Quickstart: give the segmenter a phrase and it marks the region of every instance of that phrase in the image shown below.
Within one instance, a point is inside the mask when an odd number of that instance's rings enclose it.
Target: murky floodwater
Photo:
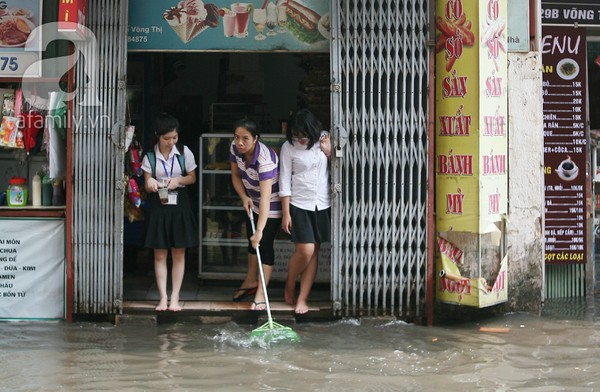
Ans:
[[[127,324],[117,327],[107,324],[79,323],[0,323],[0,391],[56,391],[60,390],[129,391],[390,391],[589,391],[600,390],[600,320],[585,316],[574,320],[514,314],[461,325],[424,327],[398,322],[344,320],[326,323],[297,324],[292,326],[302,339],[301,343],[291,344],[281,342],[270,344],[249,338],[253,326],[230,323],[221,325],[173,324],[154,326]],[[478,330],[481,326],[511,328],[507,333],[485,333]]]

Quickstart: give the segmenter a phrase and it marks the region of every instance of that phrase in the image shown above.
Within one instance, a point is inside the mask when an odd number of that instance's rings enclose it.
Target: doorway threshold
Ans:
[[[158,301],[141,300],[123,301],[123,313],[116,318],[116,324],[131,323],[157,324],[179,322],[198,322],[204,324],[222,324],[233,321],[239,324],[259,324],[267,321],[267,311],[256,311],[251,309],[252,302],[212,301],[180,301],[183,310],[177,312],[167,311],[156,312],[155,307]],[[295,314],[292,306],[285,303],[285,302],[270,302],[272,315],[275,320],[293,324],[301,322],[330,321],[340,318],[332,315],[332,307],[330,302],[311,302],[307,314]]]

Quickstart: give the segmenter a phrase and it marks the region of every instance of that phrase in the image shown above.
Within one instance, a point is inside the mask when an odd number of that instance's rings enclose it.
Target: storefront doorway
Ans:
[[[317,115],[326,129],[330,129],[330,68],[329,53],[259,53],[154,52],[150,53],[128,53],[128,101],[130,121],[136,128],[135,136],[146,152],[153,144],[151,122],[157,113],[168,112],[178,118],[181,124],[181,141],[193,151],[199,167],[199,182],[191,187],[194,210],[200,224],[200,246],[196,249],[189,249],[186,258],[186,286],[182,295],[196,293],[189,300],[207,300],[228,299],[240,283],[246,271],[245,232],[242,213],[236,206],[238,199],[231,185],[227,162],[233,123],[242,117],[247,116],[257,121],[261,129],[261,138],[277,148],[283,143],[285,126],[290,111],[300,107],[307,107]],[[127,201],[124,219],[124,281],[124,300],[158,299],[158,294],[154,289],[153,254],[142,246],[144,205],[137,213]],[[283,285],[287,271],[287,260],[294,247],[282,233],[276,243],[278,251],[273,283],[275,291]],[[329,299],[329,251],[322,253],[321,268],[316,287],[321,293],[315,295]],[[218,286],[211,291],[210,286]]]

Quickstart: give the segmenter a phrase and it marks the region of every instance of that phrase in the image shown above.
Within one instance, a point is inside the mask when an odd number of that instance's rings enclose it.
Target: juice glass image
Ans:
[[[230,37],[234,36],[235,31],[236,19],[236,13],[230,11],[223,16],[223,22],[224,36],[226,37]]]
[[[287,23],[287,19],[286,8],[288,8],[284,5],[279,5],[278,7],[277,5],[278,15],[277,22],[280,28],[277,33],[285,33],[286,31],[285,27]]]
[[[237,38],[245,38],[248,34],[247,30],[250,16],[250,8],[248,3],[233,3],[231,6],[231,10],[236,13],[235,20],[235,31],[234,36]]]

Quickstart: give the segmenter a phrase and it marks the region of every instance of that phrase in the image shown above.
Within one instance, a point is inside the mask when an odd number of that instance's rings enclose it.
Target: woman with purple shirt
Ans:
[[[260,136],[257,130],[257,123],[247,118],[238,121],[234,126],[234,139],[230,149],[230,155],[232,179],[233,186],[242,201],[246,214],[253,213],[256,224],[256,232],[251,234],[249,218],[246,225],[249,243],[248,248],[248,269],[247,276],[232,299],[237,302],[249,295],[256,293],[251,309],[258,310],[264,310],[266,306],[264,294],[259,280],[256,248],[259,244],[265,279],[265,286],[268,285],[271,276],[275,258],[273,245],[275,237],[280,226],[282,213],[279,195],[279,180],[278,157],[274,150],[258,140]]]

